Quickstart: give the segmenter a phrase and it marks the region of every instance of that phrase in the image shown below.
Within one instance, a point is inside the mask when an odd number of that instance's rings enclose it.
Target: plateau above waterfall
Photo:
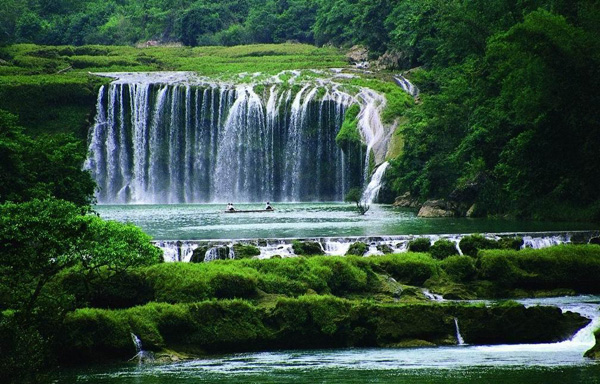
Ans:
[[[98,185],[97,199],[100,204],[123,203],[187,203],[241,201],[341,201],[350,187],[366,185],[373,169],[371,163],[383,164],[392,129],[381,123],[380,114],[386,98],[371,89],[335,82],[335,76],[299,80],[299,72],[289,71],[261,82],[241,83],[204,78],[185,72],[131,73],[99,74],[116,79],[98,92],[96,119],[90,133],[87,165]],[[360,110],[356,118],[360,141],[357,146],[344,148],[336,140],[348,108],[357,104]],[[378,186],[371,186],[369,196],[375,196],[372,190]]]

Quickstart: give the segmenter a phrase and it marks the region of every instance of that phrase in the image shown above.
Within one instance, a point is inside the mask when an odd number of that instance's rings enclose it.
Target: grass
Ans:
[[[0,58],[10,63],[1,67],[1,75],[38,74],[54,74],[63,68],[73,67],[69,75],[75,72],[166,71],[193,71],[206,76],[216,77],[247,72],[252,73],[259,72],[273,75],[285,70],[322,69],[347,66],[342,51],[329,47],[319,48],[311,45],[287,44],[266,44],[225,47],[156,47],[138,48],[126,46],[93,46],[73,47],[67,46],[57,47],[22,44],[0,48]]]

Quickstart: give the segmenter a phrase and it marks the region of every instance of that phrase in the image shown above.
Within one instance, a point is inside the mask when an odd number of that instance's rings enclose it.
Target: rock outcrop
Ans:
[[[368,54],[369,52],[367,48],[361,45],[356,45],[351,47],[345,56],[350,64],[360,64],[364,63],[368,61]]]
[[[393,206],[398,207],[415,208],[419,207],[419,202],[417,198],[413,197],[410,193],[411,192],[407,192],[402,195],[397,197],[396,198],[393,204]]]
[[[444,217],[453,217],[457,215],[454,204],[446,200],[442,199],[436,200],[429,200],[424,203],[421,207],[419,211],[417,216],[425,218]]]
[[[590,349],[586,352],[584,356],[590,358],[598,360],[600,360],[600,329],[595,331],[596,344]]]

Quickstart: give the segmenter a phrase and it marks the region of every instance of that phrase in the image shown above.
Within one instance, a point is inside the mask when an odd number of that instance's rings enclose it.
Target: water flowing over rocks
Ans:
[[[186,72],[165,73],[102,74],[116,79],[100,89],[97,102],[97,114],[89,137],[89,156],[85,164],[98,184],[97,201],[102,204],[141,203],[184,203],[246,201],[341,201],[351,186],[368,182],[370,154],[378,164],[383,163],[392,129],[381,124],[380,113],[386,102],[384,96],[364,87],[350,93],[329,78],[283,86],[278,76],[262,84],[236,84],[202,78]],[[346,108],[354,104],[359,105],[358,128],[367,149],[354,167],[334,139],[345,117]],[[298,77],[301,73],[289,72],[285,76]]]
[[[257,248],[260,253],[253,257],[264,259],[277,256],[282,257],[295,257],[306,247],[311,247],[319,250],[310,254],[322,254],[326,256],[345,256],[354,244],[361,243],[366,245],[363,255],[368,256],[407,252],[409,242],[419,238],[427,239],[432,244],[441,239],[449,240],[456,245],[458,253],[462,254],[459,245],[461,239],[472,234],[447,234],[445,235],[408,235],[357,237],[332,237],[289,239],[255,239],[223,240],[155,241],[154,244],[163,250],[164,260],[168,262],[180,261],[185,262],[199,262],[210,261],[218,258],[222,259],[239,258],[235,250],[240,245],[250,245]],[[482,234],[486,238],[497,240],[505,238],[523,238],[522,248],[528,248],[539,249],[561,244],[574,243],[583,244],[598,236],[598,231],[575,231],[571,232],[497,233]],[[220,253],[223,257],[206,257],[211,249],[228,248]]]

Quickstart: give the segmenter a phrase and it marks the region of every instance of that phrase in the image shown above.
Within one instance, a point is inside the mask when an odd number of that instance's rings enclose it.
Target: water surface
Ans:
[[[229,214],[224,212],[225,204],[126,205],[99,205],[94,208],[103,218],[136,224],[157,240],[243,239],[262,238],[291,238],[365,236],[472,233],[527,232],[598,229],[594,224],[584,223],[522,221],[501,219],[435,218],[417,218],[415,210],[400,209],[387,205],[373,205],[366,215],[362,216],[356,213],[353,205],[341,203],[276,203],[274,212],[245,213]],[[237,204],[236,209],[263,209],[263,204]]]

